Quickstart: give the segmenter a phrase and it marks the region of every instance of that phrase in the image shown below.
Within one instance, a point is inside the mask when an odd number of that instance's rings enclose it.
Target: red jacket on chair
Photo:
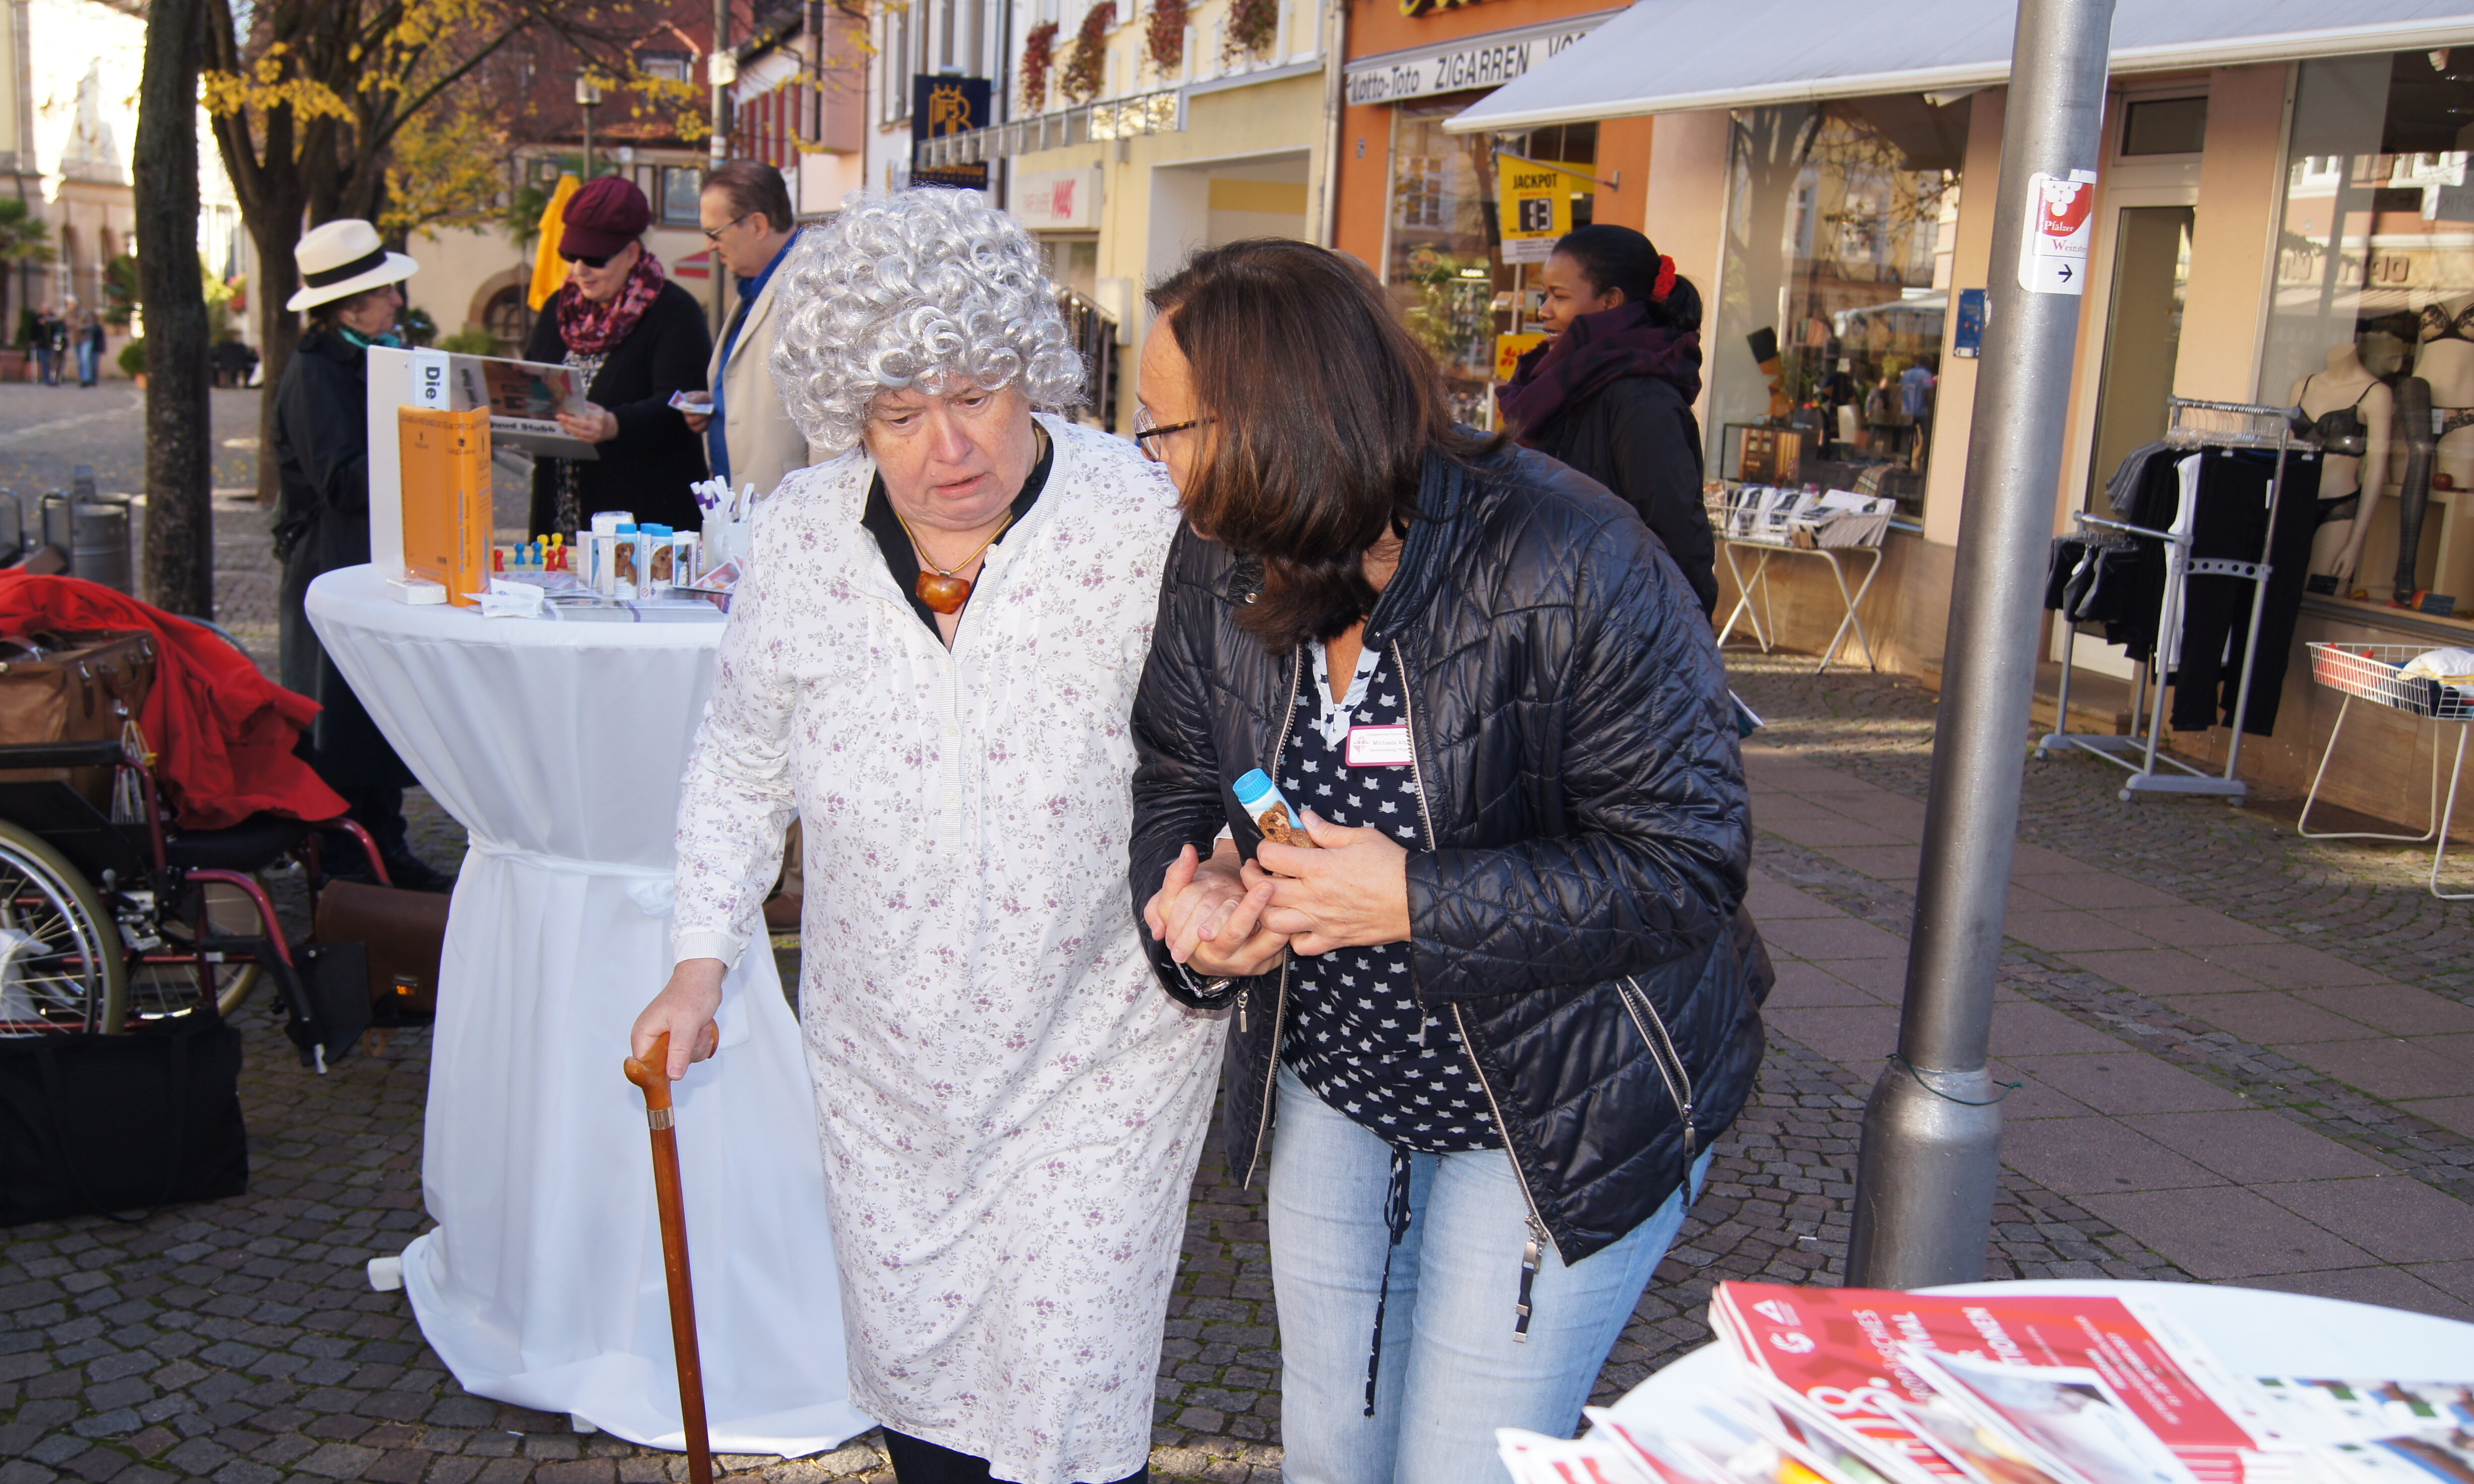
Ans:
[[[259,812],[310,820],[335,819],[347,805],[293,750],[321,707],[265,678],[251,659],[211,630],[91,581],[0,572],[0,633],[152,630],[158,640],[158,678],[138,719],[156,757],[155,769],[163,803],[180,825],[192,830],[228,828]]]

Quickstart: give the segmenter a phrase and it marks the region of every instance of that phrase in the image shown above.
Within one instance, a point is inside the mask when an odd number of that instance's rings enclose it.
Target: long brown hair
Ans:
[[[1203,251],[1148,295],[1158,315],[1152,333],[1170,333],[1192,366],[1201,443],[1181,507],[1198,533],[1263,563],[1264,590],[1237,612],[1240,624],[1275,653],[1336,637],[1370,613],[1376,595],[1362,572],[1362,557],[1388,532],[1406,534],[1428,458],[1438,455],[1466,462],[1493,453],[1502,441],[1455,426],[1450,417],[1440,369],[1403,325],[1379,281],[1356,259],[1298,241],[1262,237]]]

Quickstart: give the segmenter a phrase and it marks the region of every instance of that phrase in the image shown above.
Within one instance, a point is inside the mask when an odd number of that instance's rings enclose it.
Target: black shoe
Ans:
[[[456,879],[453,874],[439,870],[408,853],[384,858],[384,864],[393,886],[400,888],[425,892],[444,893],[451,891]]]

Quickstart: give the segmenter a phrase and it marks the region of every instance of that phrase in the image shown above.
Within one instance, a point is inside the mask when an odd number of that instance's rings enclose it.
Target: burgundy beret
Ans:
[[[560,253],[572,257],[615,255],[648,229],[652,217],[646,198],[630,180],[609,175],[586,182],[568,202],[563,212]]]

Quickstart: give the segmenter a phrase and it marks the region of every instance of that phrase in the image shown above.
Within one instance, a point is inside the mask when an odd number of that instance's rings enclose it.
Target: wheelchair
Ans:
[[[313,884],[322,876],[320,831],[339,828],[354,837],[377,884],[390,884],[375,839],[350,818],[307,822],[260,813],[224,830],[184,830],[160,805],[152,768],[131,728],[127,740],[0,745],[0,1036],[125,1034],[164,1019],[210,1010],[227,1018],[264,982],[272,982],[303,1062],[322,1072],[350,1049],[369,1023],[367,980],[357,973],[319,976],[309,959],[317,954],[289,940],[259,874],[288,861],[300,861]],[[112,781],[108,811],[64,777],[25,778],[20,770],[106,770]]]

